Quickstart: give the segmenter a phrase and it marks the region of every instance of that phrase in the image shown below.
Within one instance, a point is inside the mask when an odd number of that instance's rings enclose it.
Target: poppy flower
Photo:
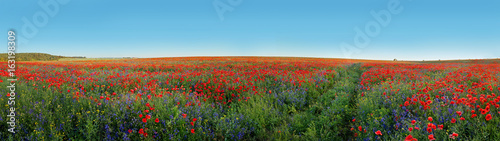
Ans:
[[[375,132],[375,134],[381,136],[382,134],[380,130],[379,130]]]
[[[485,109],[481,109],[480,112],[481,110],[481,114],[483,114],[483,115],[487,113],[489,111]]]
[[[454,134],[450,134],[449,137],[449,138],[454,139],[459,135],[456,133],[452,133]]]
[[[405,141],[417,141],[417,139],[413,138],[412,135],[408,135],[405,139]]]
[[[460,116],[462,115],[462,112],[460,111],[455,112]]]
[[[186,118],[187,115],[186,114],[182,114],[183,118]]]
[[[428,119],[431,123],[433,121],[432,117],[428,117]]]
[[[437,140],[435,139],[433,134],[429,135],[428,134],[428,138],[430,141]]]
[[[360,126],[358,126],[359,131],[362,131],[362,127]]]
[[[158,123],[159,121],[158,117],[157,119],[156,117],[155,122]]]
[[[417,122],[414,120],[411,121],[412,125],[413,125]]]
[[[456,123],[456,119],[452,118],[451,123]]]
[[[492,119],[492,118],[491,114],[487,114],[489,115],[486,115],[485,119],[488,121]]]
[[[194,129],[193,129],[191,129],[191,133],[193,133],[194,135],[195,131]]]
[[[411,132],[413,129],[414,128],[410,127],[407,129]]]
[[[144,118],[141,120],[145,123],[148,121],[146,120],[148,119]]]
[[[128,132],[131,133],[134,131],[131,129],[129,129]]]
[[[141,128],[138,133],[141,134],[145,133],[143,132],[145,131]]]
[[[195,118],[193,118],[193,122],[196,122],[198,120]]]

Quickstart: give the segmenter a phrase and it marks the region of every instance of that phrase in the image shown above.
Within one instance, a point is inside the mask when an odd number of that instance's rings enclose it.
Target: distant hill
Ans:
[[[72,57],[60,56],[52,55],[45,53],[16,53],[15,56],[16,57],[15,60],[18,61],[56,61],[63,58],[86,58],[84,57]],[[8,59],[8,54],[6,53],[0,53],[0,61],[7,61]]]

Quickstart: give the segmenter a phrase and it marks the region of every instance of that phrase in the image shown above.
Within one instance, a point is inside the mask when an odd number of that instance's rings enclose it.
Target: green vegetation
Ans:
[[[86,58],[84,57],[72,57],[60,56],[52,55],[44,53],[16,53],[15,56],[16,57],[15,60],[18,61],[56,61],[63,58]],[[7,61],[8,59],[8,54],[6,53],[1,53],[0,56],[0,61]]]

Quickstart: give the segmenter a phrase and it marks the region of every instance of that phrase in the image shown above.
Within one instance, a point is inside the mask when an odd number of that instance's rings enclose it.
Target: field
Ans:
[[[17,76],[15,102],[16,126],[14,135],[8,131],[9,98],[7,62],[1,62],[0,79],[0,114],[0,140],[418,140],[500,140],[500,102],[500,61],[451,61],[417,62],[384,61],[310,58],[240,57],[183,57],[178,58],[87,60],[17,62]]]

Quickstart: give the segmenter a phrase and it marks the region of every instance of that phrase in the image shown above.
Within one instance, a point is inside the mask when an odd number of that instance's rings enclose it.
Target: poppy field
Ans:
[[[1,62],[3,68],[0,72],[0,115],[0,140],[496,140],[500,139],[500,85],[500,64],[496,62],[436,62],[430,63],[313,58],[257,57],[180,57],[174,58],[123,59],[111,60],[93,60],[17,62],[16,103],[16,133],[8,133],[9,96],[7,62]]]

